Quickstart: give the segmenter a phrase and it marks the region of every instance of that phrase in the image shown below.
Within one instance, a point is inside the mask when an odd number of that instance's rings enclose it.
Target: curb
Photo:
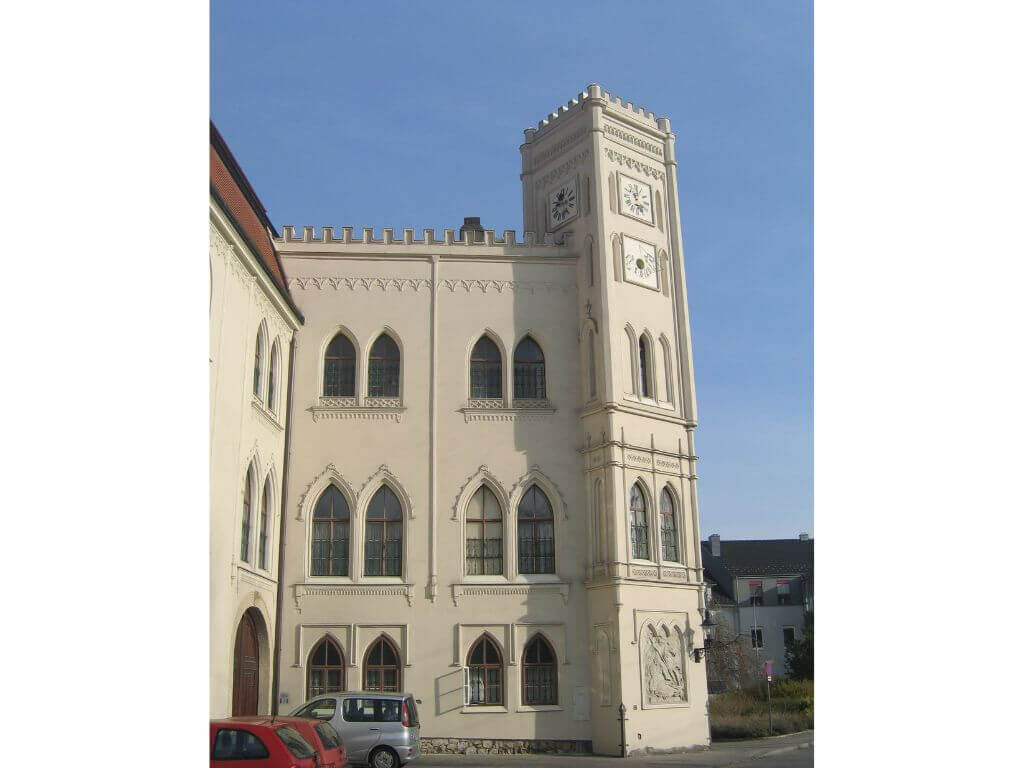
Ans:
[[[786,753],[802,749],[807,749],[813,746],[813,740],[772,750],[757,755],[752,759],[757,759]]]

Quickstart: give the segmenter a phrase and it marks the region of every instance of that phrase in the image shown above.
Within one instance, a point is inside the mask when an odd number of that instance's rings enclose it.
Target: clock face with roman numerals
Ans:
[[[627,281],[657,290],[659,286],[655,246],[648,243],[623,235],[622,239],[623,253],[623,268],[625,277]]]
[[[619,189],[621,208],[623,213],[649,224],[653,224],[653,213],[651,187],[646,183],[620,173],[619,178]]]
[[[575,179],[571,179],[551,191],[549,195],[549,215],[552,230],[575,218],[579,211],[579,204],[577,188]]]

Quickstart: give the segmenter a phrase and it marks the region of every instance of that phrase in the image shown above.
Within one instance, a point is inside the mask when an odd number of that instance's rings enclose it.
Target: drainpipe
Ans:
[[[273,644],[271,715],[278,715],[280,661],[284,594],[284,575],[286,516],[285,511],[289,472],[292,402],[294,378],[294,360],[295,336],[293,331],[289,349],[289,383],[286,404],[285,436],[282,475],[280,524],[279,529],[279,546],[277,570],[278,583]]]

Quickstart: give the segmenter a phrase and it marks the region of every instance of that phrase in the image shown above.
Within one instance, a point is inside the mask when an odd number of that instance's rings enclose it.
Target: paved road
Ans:
[[[669,755],[633,757],[627,761],[609,757],[569,755],[425,755],[409,767],[464,768],[492,768],[496,766],[515,768],[620,768],[633,765],[655,768],[732,768],[737,765],[746,768],[813,768],[813,730],[801,733],[749,741],[718,743],[707,751]]]

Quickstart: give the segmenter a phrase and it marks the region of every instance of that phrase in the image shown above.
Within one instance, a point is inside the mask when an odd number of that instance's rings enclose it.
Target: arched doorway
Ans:
[[[260,649],[257,631],[258,614],[254,615],[256,610],[251,608],[244,613],[237,630],[234,654],[234,669],[232,715],[237,716],[258,714],[259,699],[258,694],[260,675]]]

